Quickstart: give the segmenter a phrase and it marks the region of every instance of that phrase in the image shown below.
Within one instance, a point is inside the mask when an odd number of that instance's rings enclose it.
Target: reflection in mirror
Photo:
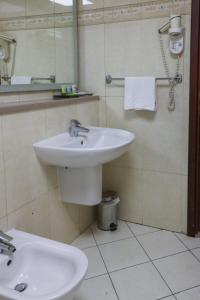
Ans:
[[[73,6],[76,0],[0,0],[0,90],[4,87],[8,87],[8,91],[13,91],[17,84],[34,86],[48,84],[76,83],[76,78],[77,52],[75,39],[77,38],[75,29],[76,21],[76,12]],[[86,4],[90,2],[89,0],[84,0]]]

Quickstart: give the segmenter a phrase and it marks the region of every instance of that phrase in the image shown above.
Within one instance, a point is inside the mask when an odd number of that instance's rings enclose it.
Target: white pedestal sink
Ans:
[[[40,160],[49,165],[56,166],[58,169],[58,178],[62,200],[65,202],[75,203],[85,205],[96,205],[101,202],[102,184],[102,164],[106,163],[115,159],[127,151],[129,147],[136,137],[133,133],[119,129],[104,128],[96,127],[87,127],[89,131],[86,136],[71,137],[68,133],[61,134],[34,144],[33,146],[37,155]]]

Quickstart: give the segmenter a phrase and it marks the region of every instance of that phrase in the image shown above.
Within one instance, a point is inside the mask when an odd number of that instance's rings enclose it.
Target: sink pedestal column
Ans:
[[[99,166],[86,168],[57,168],[58,172],[58,180],[61,196],[62,201],[69,203],[71,203],[91,206],[99,204],[101,202],[102,194],[102,165]]]

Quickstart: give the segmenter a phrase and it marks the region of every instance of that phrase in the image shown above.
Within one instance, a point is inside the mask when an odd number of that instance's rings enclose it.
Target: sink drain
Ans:
[[[23,292],[27,289],[28,285],[29,284],[24,283],[20,283],[16,285],[14,289],[15,290],[19,292]]]

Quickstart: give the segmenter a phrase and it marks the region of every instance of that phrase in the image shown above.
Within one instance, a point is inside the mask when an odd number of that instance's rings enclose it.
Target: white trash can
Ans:
[[[108,231],[112,231],[117,230],[118,224],[118,205],[120,201],[120,199],[116,192],[109,191],[104,193],[103,194],[102,202],[99,204],[98,209],[98,228],[102,230]]]

